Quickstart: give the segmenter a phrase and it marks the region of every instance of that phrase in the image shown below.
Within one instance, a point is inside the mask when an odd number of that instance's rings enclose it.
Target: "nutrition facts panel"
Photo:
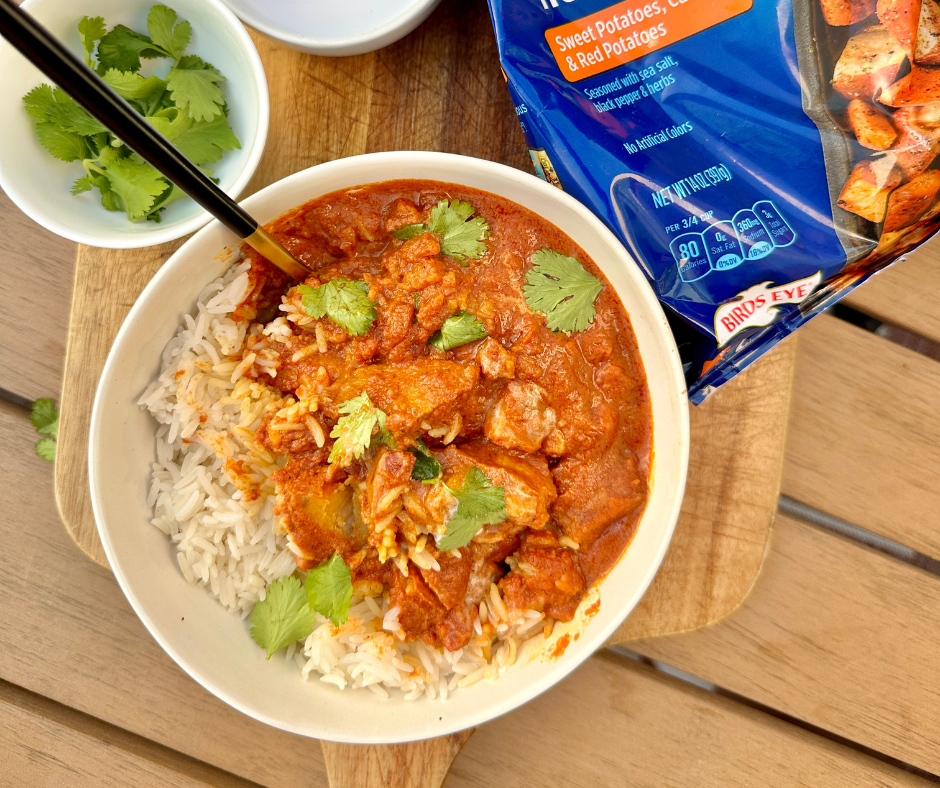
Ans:
[[[716,222],[702,232],[686,232],[671,241],[670,250],[677,264],[681,279],[686,282],[699,280],[713,271],[722,271],[732,269],[747,261],[758,260],[772,254],[775,249],[788,246],[794,242],[796,235],[773,203],[768,200],[757,201],[752,207],[737,211],[731,220]]]

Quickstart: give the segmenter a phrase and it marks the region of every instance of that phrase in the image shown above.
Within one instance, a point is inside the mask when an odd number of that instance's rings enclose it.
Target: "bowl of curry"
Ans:
[[[89,472],[96,519],[111,566],[138,615],[170,655],[201,684],[237,709],[286,730],[330,740],[371,743],[420,739],[470,727],[509,711],[554,684],[600,647],[638,602],[660,565],[679,513],[688,457],[688,414],[681,365],[665,316],[636,263],[603,224],[573,198],[525,173],[488,162],[438,153],[384,153],[339,160],[295,174],[254,195],[245,203],[313,273],[303,282],[292,282],[215,223],[194,236],[161,269],[135,304],[111,351],[95,400],[90,439]]]

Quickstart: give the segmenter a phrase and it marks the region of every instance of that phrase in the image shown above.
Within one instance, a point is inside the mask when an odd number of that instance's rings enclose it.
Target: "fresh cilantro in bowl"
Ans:
[[[106,83],[195,164],[211,175],[205,166],[220,160],[224,153],[241,147],[227,120],[228,111],[221,85],[226,79],[217,69],[194,54],[185,54],[193,32],[190,24],[165,5],[155,5],[149,11],[146,36],[120,24],[108,31],[102,17],[84,17],[77,26],[82,38],[85,61]],[[61,89],[42,83],[23,97],[26,110],[34,119],[38,140],[52,156],[66,162],[80,161],[85,171],[71,187],[75,195],[98,188],[105,209],[125,212],[131,221],[149,220],[159,223],[165,206],[185,195],[93,118]],[[141,75],[142,60],[169,61],[169,67],[163,75]]]

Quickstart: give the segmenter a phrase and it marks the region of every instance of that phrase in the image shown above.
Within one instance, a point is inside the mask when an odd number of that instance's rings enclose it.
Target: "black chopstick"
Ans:
[[[125,101],[31,16],[9,0],[0,0],[0,34],[89,113],[136,153],[203,207],[229,229],[293,278],[303,280],[311,271],[261,227],[259,223],[152,127]]]

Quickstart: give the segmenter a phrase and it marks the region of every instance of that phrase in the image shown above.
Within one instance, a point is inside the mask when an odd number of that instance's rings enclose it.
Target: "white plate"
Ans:
[[[164,210],[162,223],[129,221],[123,212],[110,212],[102,207],[97,189],[74,197],[70,192],[73,182],[84,173],[80,162],[59,162],[40,146],[32,118],[24,111],[22,97],[36,85],[52,82],[7,42],[0,40],[0,141],[0,186],[27,215],[49,230],[77,242],[107,248],[134,248],[160,244],[186,235],[205,225],[212,217],[190,198],[179,199]],[[258,53],[242,23],[218,0],[174,0],[168,5],[193,26],[193,37],[187,53],[196,54],[219,68],[228,80],[223,86],[230,109],[229,120],[242,148],[225,154],[212,168],[222,190],[236,198],[249,182],[260,160],[266,140],[269,118],[269,102],[266,78]],[[120,23],[144,33],[151,0],[27,0],[21,5],[74,53],[83,53],[77,25],[82,16],[102,16],[109,29]],[[143,74],[153,64],[166,66],[167,60],[144,60]]]
[[[657,571],[672,535],[684,488],[689,447],[688,407],[679,357],[665,315],[637,265],[611,232],[578,201],[532,176],[499,164],[449,154],[396,152],[359,156],[319,165],[281,180],[246,200],[244,206],[262,221],[269,221],[297,205],[334,190],[382,180],[416,178],[458,183],[496,193],[527,207],[561,228],[591,256],[617,291],[631,319],[647,375],[653,411],[654,434],[650,500],[631,546],[600,586],[601,609],[559,659],[516,666],[497,682],[483,681],[453,694],[446,701],[382,699],[365,690],[342,690],[315,680],[304,683],[295,664],[277,655],[270,662],[249,637],[247,623],[228,613],[202,589],[189,586],[180,572],[169,539],[148,523],[151,513],[146,502],[156,423],[134,403],[158,372],[162,350],[175,333],[181,316],[191,310],[201,289],[225,269],[217,254],[236,239],[216,222],[202,230],[173,255],[144,290],[121,329],[107,361],[94,403],[89,444],[89,471],[92,500],[101,539],[115,575],[139,616],[160,644],[193,678],[226,702],[257,719],[291,732],[336,741],[368,743],[399,742],[437,736],[477,725],[513,709],[556,683],[599,648],[637,603]]]
[[[310,53],[331,56],[348,56],[377,50],[402,38],[424,21],[441,0],[306,0],[223,0],[249,26],[296,49]]]

